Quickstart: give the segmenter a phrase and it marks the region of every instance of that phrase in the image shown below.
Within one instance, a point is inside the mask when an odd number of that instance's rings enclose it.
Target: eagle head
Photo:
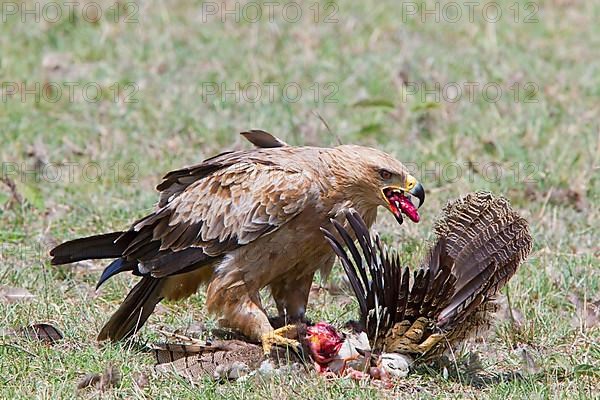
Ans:
[[[344,175],[339,178],[351,193],[353,198],[373,206],[382,206],[388,208],[401,225],[404,214],[413,222],[419,222],[420,218],[418,210],[424,202],[425,198],[424,188],[403,164],[390,155],[379,150],[367,147],[351,145],[343,145],[335,148],[343,156],[344,164],[337,174]],[[412,196],[419,200],[418,206],[413,205]]]

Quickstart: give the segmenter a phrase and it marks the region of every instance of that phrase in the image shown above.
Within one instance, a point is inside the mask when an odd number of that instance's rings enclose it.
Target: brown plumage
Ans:
[[[324,230],[326,237],[341,260],[359,303],[360,313],[360,325],[365,329],[375,353],[399,353],[419,356],[423,360],[430,359],[476,332],[489,326],[491,314],[495,309],[494,296],[514,274],[531,250],[532,242],[527,222],[514,211],[506,199],[484,192],[476,192],[447,204],[435,226],[437,240],[421,268],[411,273],[407,267],[401,268],[397,253],[389,253],[382,246],[378,236],[371,238],[368,227],[354,211],[347,214],[352,236],[339,222],[333,221],[337,234]],[[353,237],[357,238],[360,250],[353,244]],[[341,243],[350,251],[349,257]]]
[[[264,358],[263,352],[260,346],[237,340],[231,340],[201,345],[177,344],[156,344],[153,349],[157,362],[156,371],[161,372],[174,372],[191,380],[198,380],[204,376],[220,378],[238,378],[232,374],[242,374],[257,369]]]
[[[220,380],[235,379],[257,370],[265,360],[265,355],[261,346],[237,339],[201,341],[197,339],[178,334],[170,338],[167,335],[168,342],[156,343],[151,346],[156,358],[156,365],[155,369],[159,372],[174,372],[193,381],[197,381],[205,377],[212,377]],[[271,347],[269,366],[276,368],[292,365],[296,363],[300,365],[305,365],[307,360],[302,355],[308,350],[304,346],[304,352],[298,352],[282,347]],[[298,337],[302,338],[306,330],[305,325],[300,323],[295,326],[298,330]]]
[[[153,351],[155,355],[157,364],[155,368],[159,372],[174,372],[192,381],[197,381],[205,377],[210,377],[220,379],[236,379],[258,369],[264,359],[263,349],[258,345],[238,340],[218,340],[201,344],[179,344],[163,343],[153,345]],[[293,352],[287,352],[284,348],[274,347],[271,351],[270,358],[276,362],[277,366],[284,365],[294,361],[301,362],[302,360]]]
[[[370,148],[348,145],[332,148],[292,147],[263,131],[252,131],[242,134],[259,148],[223,153],[199,164],[168,173],[157,187],[160,194],[156,210],[135,222],[128,230],[65,242],[51,251],[53,264],[64,264],[85,259],[116,258],[100,276],[99,285],[115,274],[126,271],[142,277],[100,332],[98,339],[120,340],[138,331],[161,299],[176,300],[190,296],[203,284],[207,284],[207,306],[209,311],[221,316],[224,325],[236,329],[251,339],[286,343],[276,337],[259,299],[259,290],[269,286],[280,315],[289,322],[303,318],[313,275],[319,269],[327,273],[333,265],[334,254],[322,237],[318,227],[330,225],[330,219],[341,218],[348,208],[355,208],[369,227],[375,220],[378,205],[387,207],[401,223],[403,213],[416,222],[420,218],[407,193],[418,196],[420,205],[424,199],[423,189],[401,163],[386,153]]]

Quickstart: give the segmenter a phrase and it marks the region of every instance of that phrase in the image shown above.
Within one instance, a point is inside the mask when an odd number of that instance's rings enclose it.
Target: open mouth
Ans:
[[[383,189],[383,193],[388,201],[390,209],[394,215],[399,224],[403,224],[403,219],[402,214],[406,215],[410,220],[416,223],[420,221],[420,217],[416,207],[408,196],[406,196],[404,192],[394,188],[388,187]]]

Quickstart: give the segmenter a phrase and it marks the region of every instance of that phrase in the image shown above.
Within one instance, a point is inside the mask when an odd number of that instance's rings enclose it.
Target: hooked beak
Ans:
[[[425,200],[425,192],[423,187],[421,183],[417,181],[417,184],[408,192],[412,195],[419,199],[419,204],[417,208],[420,208],[423,204]]]

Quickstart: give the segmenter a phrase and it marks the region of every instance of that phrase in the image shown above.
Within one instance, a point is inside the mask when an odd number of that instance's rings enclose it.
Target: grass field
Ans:
[[[74,396],[113,398],[372,398],[377,396],[431,398],[595,398],[600,392],[600,246],[600,3],[566,0],[474,4],[470,10],[460,1],[461,14],[444,2],[405,2],[386,0],[287,3],[154,1],[114,3],[110,0],[82,1],[72,10],[61,2],[2,2],[0,30],[0,116],[2,176],[0,190],[0,326],[6,335],[0,339],[0,398],[70,398]],[[523,377],[477,386],[463,376],[447,378],[442,370],[418,371],[388,391],[346,380],[328,382],[318,377],[284,376],[270,379],[222,384],[206,381],[194,386],[180,378],[153,373],[153,357],[128,344],[99,346],[94,337],[136,279],[127,275],[114,278],[97,293],[93,290],[104,263],[95,261],[62,268],[50,267],[47,249],[64,240],[123,228],[152,209],[157,198],[154,188],[166,171],[197,162],[225,149],[248,148],[237,132],[260,127],[295,145],[335,145],[338,141],[379,147],[411,166],[427,190],[422,223],[397,225],[388,212],[380,211],[377,226],[387,243],[401,248],[403,261],[414,266],[424,254],[438,210],[446,201],[473,190],[486,189],[505,196],[529,220],[535,240],[533,254],[502,293],[509,294],[513,318],[504,310],[488,336],[469,343],[464,354],[477,354],[486,374],[520,373]],[[202,322],[207,329],[216,324],[203,310],[204,297],[202,293],[184,302],[162,304],[141,333],[141,342],[159,339],[157,328],[185,330]],[[341,282],[341,268],[336,267],[332,279],[312,292],[307,316],[341,325],[358,311]],[[66,339],[53,347],[7,333],[35,322],[50,322],[62,330]],[[101,393],[94,388],[76,392],[77,383],[85,373],[102,372],[110,364],[123,375],[118,386]]]

